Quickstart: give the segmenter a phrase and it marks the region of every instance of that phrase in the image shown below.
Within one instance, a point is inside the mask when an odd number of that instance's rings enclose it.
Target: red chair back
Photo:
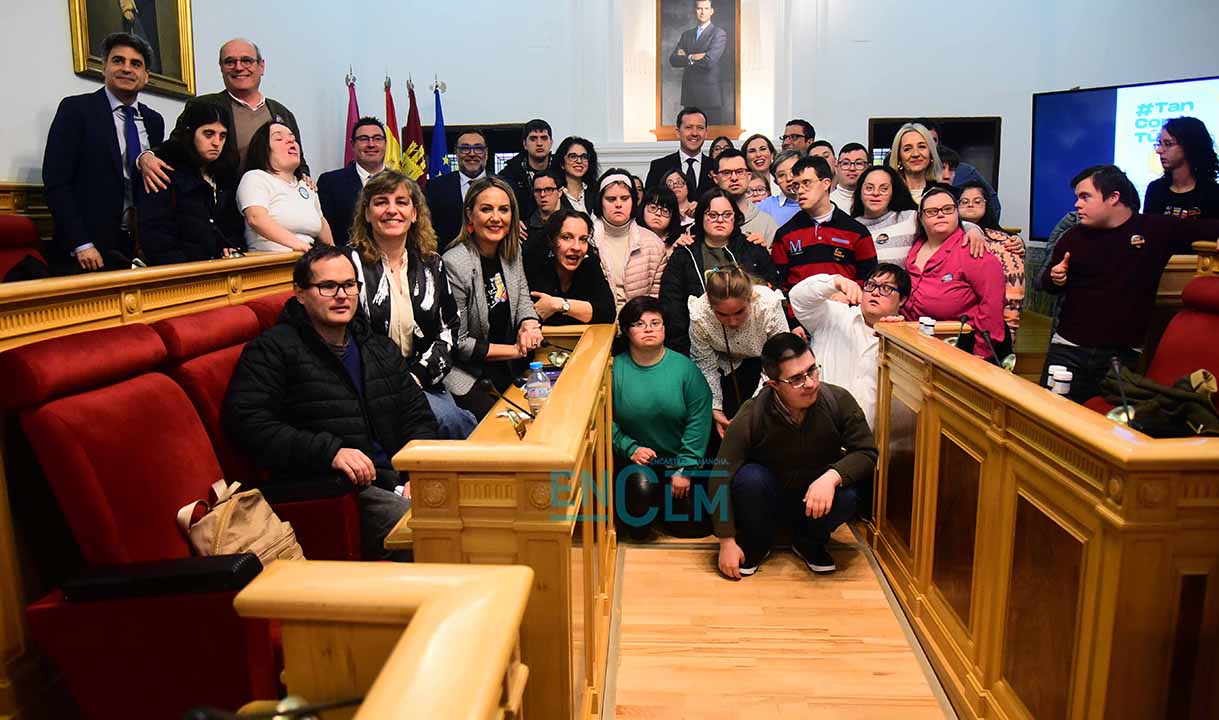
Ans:
[[[276,323],[287,301],[295,295],[291,290],[277,294],[264,296],[250,300],[245,304],[258,315],[260,325],[263,330],[267,329]]]
[[[25,256],[32,256],[45,264],[45,260],[40,251],[41,243],[36,226],[32,219],[20,215],[0,214],[0,279],[4,278]]]
[[[1182,292],[1183,309],[1174,316],[1167,327],[1156,349],[1147,371],[1148,378],[1164,386],[1170,386],[1178,379],[1198,369],[1206,369],[1219,376],[1219,336],[1219,276],[1204,276],[1191,279]]]

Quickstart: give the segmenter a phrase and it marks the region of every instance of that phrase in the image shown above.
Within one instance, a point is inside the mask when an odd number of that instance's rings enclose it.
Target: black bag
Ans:
[[[1157,438],[1204,436],[1219,437],[1219,414],[1216,410],[1215,399],[1217,388],[1215,376],[1203,368],[1179,379],[1170,387],[1165,387],[1123,367],[1121,380],[1127,399],[1134,411],[1134,418],[1129,424],[1132,428]],[[1115,405],[1121,404],[1118,380],[1110,374],[1102,380],[1101,387],[1106,401]]]

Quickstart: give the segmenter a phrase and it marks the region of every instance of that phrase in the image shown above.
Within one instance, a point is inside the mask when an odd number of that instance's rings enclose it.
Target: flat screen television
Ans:
[[[1163,173],[1155,148],[1161,124],[1175,117],[1192,116],[1201,119],[1213,134],[1219,131],[1219,76],[1192,79],[1033,94],[1032,113],[1033,140],[1032,145],[1029,240],[1044,241],[1065,214],[1073,210],[1074,199],[1070,181],[1080,170],[1092,165],[1111,163],[1123,168],[1143,199],[1148,184]]]

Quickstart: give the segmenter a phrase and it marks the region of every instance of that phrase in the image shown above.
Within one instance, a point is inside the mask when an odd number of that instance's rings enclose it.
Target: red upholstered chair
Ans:
[[[295,487],[290,489],[261,485],[262,476],[250,458],[234,444],[222,423],[222,409],[227,388],[245,343],[260,334],[259,317],[251,307],[237,305],[162,320],[151,326],[162,339],[168,352],[167,372],[184,390],[197,411],[210,438],[226,479],[250,487],[259,486],[279,517],[291,523],[307,558],[322,560],[360,560],[361,542],[358,502],[352,492],[335,495],[332,488]]]
[[[41,262],[46,263],[40,251],[41,244],[35,223],[28,217],[17,215],[0,215],[0,279],[2,279],[25,257],[32,256]]]
[[[1219,276],[1199,276],[1190,281],[1182,291],[1183,308],[1170,321],[1148,365],[1146,377],[1162,386],[1169,386],[1182,377],[1199,369],[1206,369],[1219,376],[1219,311]],[[1114,407],[1099,396],[1089,400],[1085,406],[1102,413],[1108,412]]]
[[[288,299],[295,295],[291,290],[277,294],[264,296],[253,299],[244,304],[254,311],[258,317],[260,326],[264,331],[276,323]]]
[[[6,409],[15,412],[88,566],[83,575],[27,607],[26,613],[35,642],[56,664],[86,718],[177,717],[194,704],[206,704],[233,709],[254,698],[275,697],[276,689],[272,642],[267,622],[239,619],[232,607],[234,595],[260,567],[252,555],[194,559],[175,522],[178,507],[204,496],[222,473],[206,432],[186,394],[168,376],[152,370],[164,363],[167,350],[157,333],[145,325],[130,325],[47,340],[0,353],[0,376],[6,380],[0,399]]]

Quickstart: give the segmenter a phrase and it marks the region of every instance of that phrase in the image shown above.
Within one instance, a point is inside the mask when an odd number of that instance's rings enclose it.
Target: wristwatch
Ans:
[[[571,308],[569,301],[566,299],[562,299],[561,313],[568,314]]]

